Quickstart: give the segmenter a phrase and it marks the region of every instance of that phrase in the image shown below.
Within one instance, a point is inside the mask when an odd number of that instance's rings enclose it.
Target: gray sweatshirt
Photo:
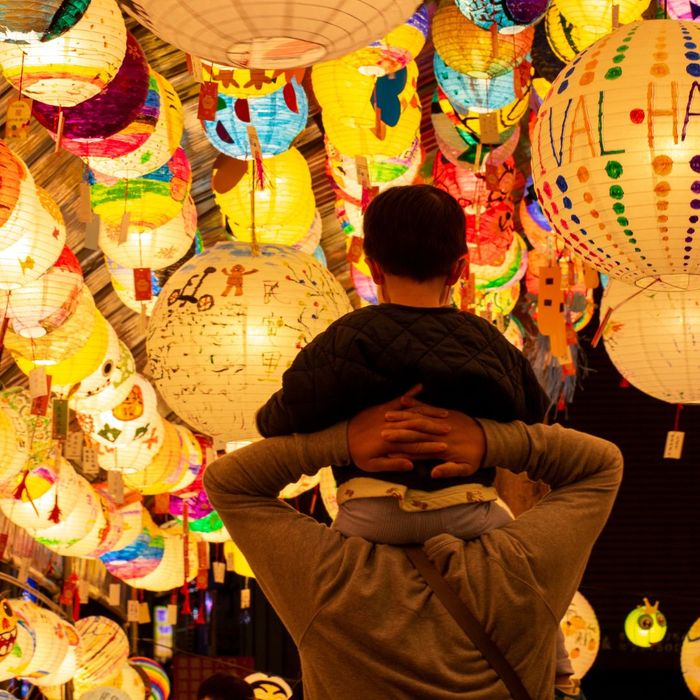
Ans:
[[[508,700],[509,694],[494,671],[446,611],[400,548],[347,537],[294,510],[276,497],[283,486],[328,464],[350,464],[345,422],[317,433],[267,439],[225,456],[208,467],[203,482],[210,500],[255,572],[258,582],[299,648],[306,700],[455,700]],[[500,466],[548,483],[553,490],[534,507],[508,525],[468,542],[443,534],[430,539],[423,546],[428,556],[476,615],[519,674],[534,700],[552,700],[555,666],[555,632],[579,584],[592,547],[609,515],[622,475],[622,455],[613,443],[558,426],[481,421],[488,442],[483,467]]]

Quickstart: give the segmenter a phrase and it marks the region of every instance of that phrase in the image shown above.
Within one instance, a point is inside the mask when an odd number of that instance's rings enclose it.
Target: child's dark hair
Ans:
[[[254,700],[254,692],[252,686],[241,679],[226,673],[216,673],[201,683],[197,693],[197,700],[201,700],[205,698],[212,700]]]
[[[364,250],[367,257],[374,260],[388,273],[420,281],[424,281],[448,274],[452,265],[467,253],[465,215],[459,204],[451,195],[430,185],[410,185],[390,188],[377,195],[368,206],[364,216]]]

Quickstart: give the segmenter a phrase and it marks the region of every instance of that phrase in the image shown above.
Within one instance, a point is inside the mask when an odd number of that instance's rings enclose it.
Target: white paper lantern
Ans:
[[[80,643],[78,649],[78,667],[74,680],[78,684],[93,687],[109,681],[118,675],[122,665],[126,662],[129,651],[129,642],[124,630],[117,623],[110,619],[102,616],[90,616],[78,620],[75,625],[80,635]]]
[[[126,49],[126,28],[118,4],[113,0],[91,0],[81,20],[65,33],[53,40],[26,44],[0,43],[0,62],[6,79],[26,96],[44,103],[66,107],[73,106],[100,93],[116,74],[123,61]]]
[[[664,287],[663,283],[658,283],[640,294],[638,288],[612,280],[606,290],[601,305],[601,319],[610,307],[614,309],[603,333],[605,349],[616,368],[637,389],[663,401],[687,404],[700,403],[700,361],[698,353],[700,346],[700,290],[676,291]]]
[[[580,53],[571,65],[558,76],[540,108],[533,132],[533,173],[538,198],[547,217],[570,247],[598,270],[614,278],[643,287],[658,275],[671,283],[675,275],[700,274],[700,255],[694,239],[700,215],[700,153],[697,145],[700,123],[692,114],[700,66],[696,49],[700,44],[700,27],[694,23],[672,20],[639,21],[619,28]]]
[[[415,10],[415,0],[377,0],[371,4],[356,0],[340,3],[334,0],[316,0],[312,3],[280,5],[272,0],[260,0],[253,4],[210,4],[187,0],[128,0],[122,4],[125,10],[160,38],[189,53],[220,64],[242,68],[282,68],[307,65],[346,54],[381,37],[406,20]]]
[[[594,611],[590,604],[581,593],[577,591],[565,615],[560,624],[569,658],[574,669],[574,676],[580,679],[586,674],[595,661],[600,646],[600,628]]]
[[[118,446],[109,446],[102,443],[97,451],[97,461],[100,466],[109,471],[118,471],[126,474],[141,471],[149,467],[162,447],[167,434],[166,421],[156,414],[153,418],[149,434],[142,439],[129,444]]]
[[[249,439],[257,436],[254,413],[280,385],[282,374],[299,350],[333,321],[351,309],[346,295],[335,278],[313,258],[284,246],[262,246],[257,256],[251,254],[250,246],[236,243],[220,243],[185,263],[168,281],[154,309],[148,331],[147,346],[152,376],[163,398],[178,415],[198,430],[221,439]]]
[[[688,631],[683,640],[681,647],[681,667],[684,680],[694,698],[700,698],[700,617],[693,624]]]
[[[135,295],[134,275],[133,268],[123,266],[105,256],[105,264],[110,273],[110,279],[113,288],[120,301],[131,310],[139,313],[143,312],[150,317],[154,305],[160,290],[160,285],[155,273],[151,269],[151,290],[152,296],[150,300],[142,301],[136,300]]]
[[[4,681],[19,676],[28,668],[34,654],[35,648],[35,636],[29,624],[22,615],[16,614],[17,619],[16,636],[11,652],[0,659],[0,681]]]

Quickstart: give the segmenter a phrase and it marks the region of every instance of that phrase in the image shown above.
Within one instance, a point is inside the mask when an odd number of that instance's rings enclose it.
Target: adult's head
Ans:
[[[243,680],[229,674],[223,673],[217,673],[202,682],[198,690],[197,696],[197,700],[254,700],[253,688]]]
[[[429,185],[410,185],[390,188],[377,195],[368,206],[364,216],[364,250],[367,258],[379,264],[384,272],[421,282],[449,275],[455,264],[467,254],[465,214],[457,201],[444,191]]]

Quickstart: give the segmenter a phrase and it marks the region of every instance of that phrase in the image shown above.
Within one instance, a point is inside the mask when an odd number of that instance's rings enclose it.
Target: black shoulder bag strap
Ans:
[[[407,556],[413,565],[424,578],[447,610],[497,673],[511,694],[514,700],[532,700],[527,690],[509,662],[498,648],[466,605],[449,585],[420,546],[405,547]]]

